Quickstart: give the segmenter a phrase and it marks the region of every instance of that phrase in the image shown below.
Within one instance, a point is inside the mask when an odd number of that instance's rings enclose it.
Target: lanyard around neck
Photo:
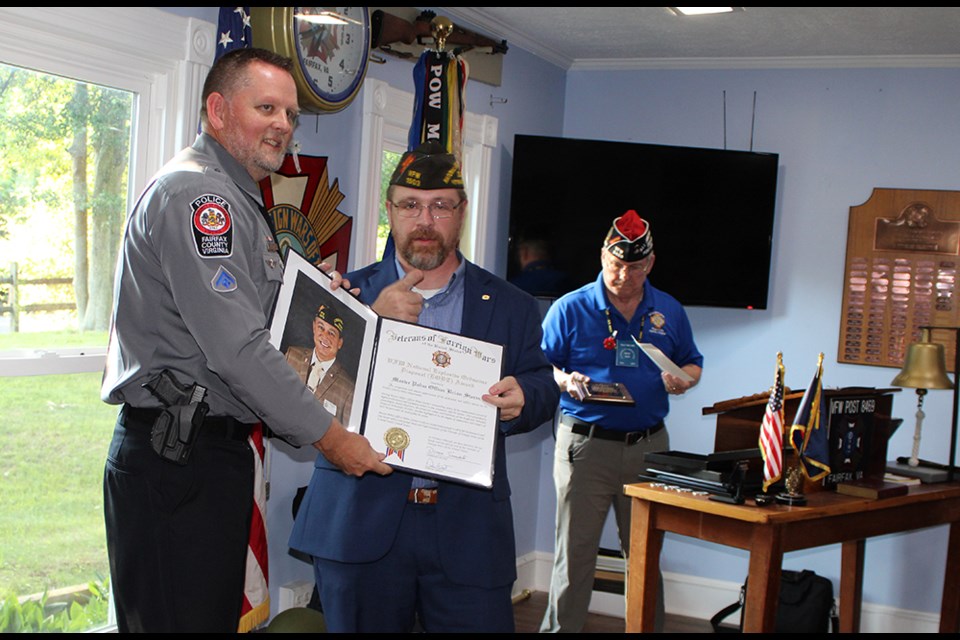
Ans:
[[[604,339],[604,347],[609,350],[616,348],[616,343],[617,331],[613,329],[609,307],[604,309],[608,330],[610,334],[607,338]],[[640,328],[636,338],[636,342],[642,342],[645,324],[649,314],[648,312],[641,317]]]

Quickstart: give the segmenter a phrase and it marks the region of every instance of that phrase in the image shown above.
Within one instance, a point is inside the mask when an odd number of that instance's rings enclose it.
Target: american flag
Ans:
[[[764,472],[763,491],[767,491],[768,487],[780,479],[782,471],[783,455],[782,449],[784,416],[783,402],[784,390],[784,367],[782,361],[782,353],[778,353],[774,385],[770,393],[760,430],[759,445],[764,462]]]
[[[268,620],[270,612],[267,529],[266,528],[266,480],[268,473],[265,467],[266,451],[262,425],[258,423],[248,438],[253,457],[255,474],[254,481],[254,497],[245,570],[244,592],[238,631],[243,633],[252,631]]]
[[[250,13],[250,7],[220,7],[219,11],[217,31],[217,43],[214,55],[214,62],[227,52],[235,49],[252,47],[252,33]],[[202,123],[198,122],[197,133],[202,131]]]
[[[217,45],[215,55],[215,60],[225,53],[234,49],[252,47],[252,33],[250,15],[250,7],[220,7],[219,14],[217,36]]]

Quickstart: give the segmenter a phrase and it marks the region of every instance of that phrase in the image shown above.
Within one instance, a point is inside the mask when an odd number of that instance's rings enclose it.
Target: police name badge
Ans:
[[[202,258],[220,258],[232,256],[232,239],[233,231],[232,227],[231,206],[223,197],[213,194],[204,194],[191,202],[191,218],[194,238],[198,255]]]

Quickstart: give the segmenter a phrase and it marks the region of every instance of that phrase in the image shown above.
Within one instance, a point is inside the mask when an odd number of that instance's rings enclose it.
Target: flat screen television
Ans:
[[[649,281],[687,306],[767,309],[778,170],[778,154],[608,141],[521,135],[515,136],[509,232],[510,247],[507,277],[512,280],[521,272],[516,250],[521,239],[539,236],[550,248],[554,265],[568,276],[564,290],[571,290],[595,280],[600,271],[600,248],[614,218],[633,208],[651,224],[656,260]],[[544,297],[557,297],[559,293],[531,292]]]

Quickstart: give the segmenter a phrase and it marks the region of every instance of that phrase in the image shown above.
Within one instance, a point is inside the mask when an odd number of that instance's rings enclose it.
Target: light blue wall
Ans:
[[[866,201],[874,188],[960,189],[960,125],[956,106],[960,97],[960,71],[953,69],[826,69],[794,70],[570,72],[567,77],[564,136],[718,148],[723,146],[723,96],[726,91],[727,146],[731,149],[749,150],[752,102],[756,91],[756,122],[752,149],[780,154],[777,217],[775,225],[770,309],[764,311],[688,309],[705,363],[701,384],[682,398],[673,400],[669,423],[672,449],[702,453],[712,451],[715,416],[702,416],[702,408],[721,400],[763,392],[772,382],[777,351],[783,351],[787,386],[804,390],[815,370],[818,352],[823,351],[825,387],[863,386],[888,387],[897,370],[836,363],[849,209]],[[947,528],[941,527],[912,534],[888,536],[868,541],[864,601],[924,611],[938,611],[944,568]],[[747,575],[746,554],[670,536],[663,552],[665,570],[728,580]],[[949,391],[928,395],[920,457],[946,462],[952,406]],[[907,419],[890,443],[890,457],[910,454],[916,398],[909,390],[894,395],[894,416]],[[809,568],[835,579],[839,579],[839,547],[787,555],[787,568]],[[737,225],[737,211],[717,211],[717,224]],[[540,548],[549,548],[549,536],[540,537]],[[613,545],[615,538],[610,529],[604,539]],[[729,259],[718,246],[717,261]]]
[[[563,71],[512,45],[504,58],[502,87],[470,81],[466,94],[468,110],[498,117],[500,137],[494,158],[488,265],[499,273],[505,272],[513,138],[518,133],[720,148],[724,145],[723,96],[726,91],[726,142],[729,149],[750,148],[753,95],[757,93],[753,150],[779,153],[781,166],[774,243],[770,309],[761,311],[692,308],[688,310],[706,363],[702,383],[688,395],[674,400],[668,421],[673,449],[701,453],[712,451],[715,419],[702,416],[702,409],[718,401],[765,391],[772,382],[776,351],[783,351],[788,387],[805,389],[823,351],[825,386],[888,386],[895,373],[893,369],[836,364],[848,209],[867,201],[873,188],[960,189],[960,71],[953,69],[876,69],[692,71]],[[868,542],[864,594],[865,601],[923,611],[938,611],[946,544],[945,527],[884,537]],[[517,528],[518,554],[553,551],[552,435],[546,427],[508,440],[508,459]],[[298,134],[306,153],[329,157],[330,173],[347,197],[340,209],[355,215],[359,170],[360,108],[354,104],[339,114],[305,117]],[[311,579],[307,566],[285,555],[292,491],[309,478],[311,451],[277,453],[276,459],[305,459],[296,465],[275,464],[270,511],[271,591],[293,579]],[[668,535],[662,562],[667,571],[739,582],[747,573],[747,553]],[[949,440],[950,393],[934,392],[927,397],[921,457],[944,461]],[[786,568],[810,568],[837,581],[839,574],[839,547],[788,554]],[[907,419],[891,442],[891,457],[910,452],[915,395],[906,391],[895,395],[894,416]],[[369,76],[412,91],[412,63],[388,57],[385,65],[370,65]],[[216,7],[169,10],[216,23]],[[737,225],[737,211],[717,211],[717,224]],[[603,545],[616,546],[614,533],[608,527]],[[489,105],[491,94],[508,99],[506,104]],[[718,246],[716,260],[729,259]],[[548,200],[552,190],[547,183],[542,192]]]

